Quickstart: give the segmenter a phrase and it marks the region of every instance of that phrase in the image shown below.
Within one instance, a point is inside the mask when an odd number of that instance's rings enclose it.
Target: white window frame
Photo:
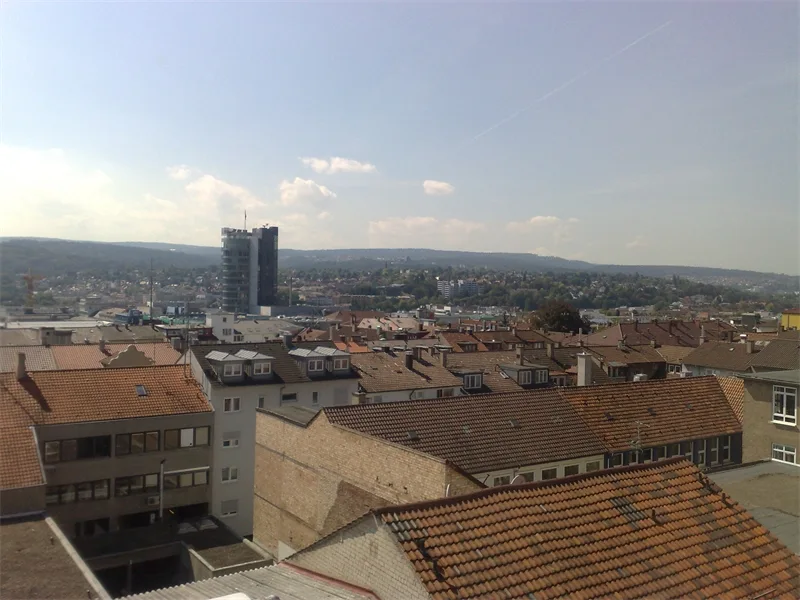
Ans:
[[[573,467],[577,469],[577,473],[573,474],[574,475],[580,474],[580,465],[578,464],[572,464],[570,465],[565,465],[563,469],[564,475],[565,477],[569,476],[573,476],[567,474],[567,469]]]
[[[695,440],[695,442],[697,461],[695,464],[699,466],[706,466],[706,440],[704,439],[702,440]]]
[[[587,473],[599,471],[601,470],[601,461],[590,461],[585,464],[585,472]]]
[[[509,485],[511,481],[511,475],[501,475],[493,477],[493,482],[492,487],[497,487],[507,485]]]
[[[719,438],[715,437],[716,438],[711,439],[708,445],[709,456],[710,460],[709,461],[711,465],[715,465],[719,463],[719,457],[720,459],[719,450],[720,443],[719,442]]]
[[[240,397],[232,397],[228,398],[224,398],[223,403],[223,413],[232,413],[239,412],[241,407],[241,401]]]
[[[548,375],[548,371],[543,369],[539,369],[535,371],[535,383],[538,384],[547,383],[549,378]]]
[[[721,447],[721,462],[724,463],[730,462],[731,458],[731,435],[722,436]]]
[[[797,388],[773,385],[773,411],[772,422],[790,425],[797,425]],[[792,407],[791,414],[789,410],[790,402]],[[781,404],[780,408],[778,405],[779,397]]]
[[[470,374],[464,375],[464,389],[480,389],[482,386],[482,374],[478,373],[479,374]]]
[[[223,517],[230,517],[238,515],[238,501],[237,504],[236,510],[227,512],[222,512],[222,503],[227,502],[223,500],[220,506],[220,515]]]
[[[797,465],[797,451],[796,447],[789,446],[784,444],[780,444],[772,443],[772,460],[788,464]]]
[[[338,371],[339,370],[347,370],[349,367],[349,358],[333,358],[333,369]]]
[[[608,374],[610,378],[618,378],[625,377],[625,367],[610,366]]]
[[[552,468],[542,469],[541,481],[547,480],[551,480],[558,479],[558,468],[556,467],[550,467]],[[550,478],[545,478],[545,472],[549,472],[551,471],[555,471],[555,476]]]
[[[234,337],[234,343],[238,343],[243,342],[244,338],[244,336],[240,334],[235,334]]]
[[[221,481],[224,483],[232,483],[238,481],[238,467],[223,467],[221,470]]]
[[[521,385],[527,385],[531,383],[532,379],[532,372],[529,370],[520,370],[519,373],[519,379],[518,383]]]
[[[298,397],[297,393],[289,393],[285,394],[281,394],[281,404],[285,403],[283,402],[293,403],[298,401]],[[290,396],[295,396],[292,398],[286,398]]]
[[[228,363],[224,365],[223,374],[227,377],[234,376],[240,376],[242,373],[242,365],[239,363]]]
[[[320,372],[324,371],[324,361],[321,359],[309,359],[307,363],[307,368],[309,372]]]
[[[228,438],[224,438],[222,442],[222,447],[226,449],[237,448],[239,447],[240,437],[230,437]]]
[[[257,362],[253,363],[253,375],[267,375],[271,373],[271,365],[269,362],[265,362]]]

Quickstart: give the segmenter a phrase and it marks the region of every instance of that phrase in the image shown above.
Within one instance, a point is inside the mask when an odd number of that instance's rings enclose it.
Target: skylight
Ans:
[[[136,392],[139,397],[143,397],[148,395],[145,386],[140,384],[138,384],[134,387],[136,387]]]

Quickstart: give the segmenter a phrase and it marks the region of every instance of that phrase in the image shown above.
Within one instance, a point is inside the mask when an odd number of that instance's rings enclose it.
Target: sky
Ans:
[[[407,247],[532,253],[614,264],[677,264],[800,273],[798,168],[798,5],[794,2],[426,2],[10,2],[0,5],[0,236],[35,236],[102,241],[144,241],[220,245],[220,227],[246,226],[279,225],[281,247],[302,249]]]

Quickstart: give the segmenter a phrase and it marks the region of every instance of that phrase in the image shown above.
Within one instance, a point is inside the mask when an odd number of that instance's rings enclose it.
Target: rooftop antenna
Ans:
[[[246,232],[247,228],[247,219],[246,208],[244,211],[244,229]]]
[[[152,364],[156,366],[156,342],[154,322],[154,309],[153,305],[154,301],[153,291],[154,287],[153,270],[153,260],[151,256],[150,263],[150,275],[149,280],[150,288],[149,317],[151,330],[151,334],[153,342],[153,349]]]
[[[635,423],[636,427],[636,437],[632,440],[630,442],[631,449],[636,453],[637,463],[638,463],[641,457],[642,445],[641,428],[642,426],[649,427],[647,423],[637,420]]]

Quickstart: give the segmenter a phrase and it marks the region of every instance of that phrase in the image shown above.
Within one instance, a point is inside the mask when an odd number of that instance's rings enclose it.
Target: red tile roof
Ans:
[[[29,427],[0,427],[0,440],[2,440],[2,448],[0,452],[0,489],[11,489],[43,485],[45,481],[33,430]]]
[[[537,464],[557,460],[603,454],[605,449],[596,436],[577,416],[571,406],[561,398],[555,388],[536,391],[443,398],[388,403],[327,407],[322,410],[330,422],[445,459],[470,473]]]
[[[733,343],[709,341],[696,348],[684,358],[684,364],[691,366],[696,366],[733,371],[746,372],[750,363],[762,347],[753,347],[751,353],[747,352],[748,344],[737,342]]]
[[[154,365],[168,365],[175,364],[180,358],[180,353],[169,344],[164,342],[131,344],[124,343],[116,344],[106,343],[103,352],[98,344],[85,345],[55,346],[51,347],[52,352],[59,369],[95,369],[103,366],[100,361],[117,355],[132,345],[140,351],[148,358],[154,361]]]
[[[444,331],[439,334],[441,341],[453,347],[453,352],[462,352],[464,351],[460,344],[475,344],[477,351],[488,351],[487,347],[477,339],[468,333]]]
[[[624,383],[582,387],[560,388],[559,392],[566,398],[584,421],[600,438],[611,452],[630,450],[631,441],[637,436],[637,422],[643,425],[638,429],[643,447],[668,444],[676,442],[737,433],[741,432],[741,427],[716,377],[711,376]]]
[[[428,356],[422,356],[420,360],[413,360],[411,369],[406,368],[405,363],[406,357],[405,352],[393,353],[375,352],[369,354],[359,353],[351,356],[352,365],[360,377],[359,386],[369,393],[437,388],[460,387],[462,382],[460,378],[454,376],[436,360]]]
[[[744,381],[737,377],[719,377],[718,381],[731,407],[740,423],[742,422],[743,416],[744,394]]]
[[[648,344],[654,340],[659,345],[683,346],[696,347],[700,345],[701,332],[705,332],[706,340],[730,341],[730,335],[735,335],[736,331],[734,327],[724,321],[656,321],[645,323],[623,322],[587,336],[586,345],[615,345],[624,338],[626,345],[641,345]]]
[[[19,352],[25,354],[26,370],[53,370],[58,368],[51,347],[39,346],[31,346],[22,346],[0,347],[0,372],[16,372]]]
[[[628,467],[540,483],[490,489],[465,496],[374,510],[375,514],[391,532],[433,600],[455,600],[459,598],[631,598],[691,597],[702,598],[797,598],[800,594],[800,560],[744,509],[684,459],[673,459],[652,464]]]
[[[760,370],[790,370],[800,368],[800,340],[796,340],[784,338],[780,338],[772,341],[757,354],[751,358],[749,365]]]

